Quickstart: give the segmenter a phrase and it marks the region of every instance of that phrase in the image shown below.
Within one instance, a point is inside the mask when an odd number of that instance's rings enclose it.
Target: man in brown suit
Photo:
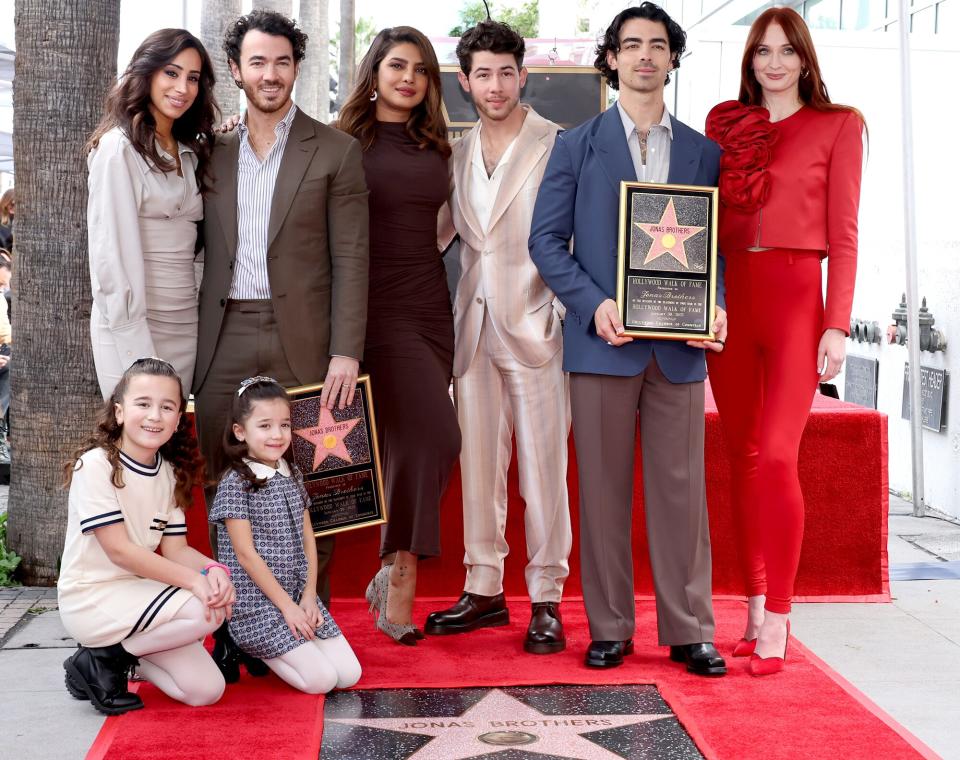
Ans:
[[[228,27],[224,43],[236,84],[244,89],[248,108],[237,130],[218,139],[212,158],[213,184],[205,200],[203,280],[200,289],[198,351],[193,387],[200,446],[213,479],[223,470],[221,440],[232,397],[242,379],[254,375],[269,375],[286,387],[325,381],[322,402],[329,406],[351,402],[365,337],[368,274],[368,204],[359,144],[351,137],[310,118],[295,107],[290,95],[305,51],[306,37],[288,18],[274,12],[254,11]],[[332,549],[332,539],[318,540],[320,597],[329,600],[329,584],[324,571]]]

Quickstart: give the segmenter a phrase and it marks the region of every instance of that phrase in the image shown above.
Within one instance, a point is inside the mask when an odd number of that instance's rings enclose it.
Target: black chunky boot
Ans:
[[[251,676],[260,677],[268,675],[270,671],[268,666],[260,659],[247,654],[240,649],[233,640],[229,632],[226,620],[213,634],[215,644],[212,656],[227,683],[235,683],[239,678],[240,673],[239,666],[243,664]]]
[[[65,682],[68,690],[74,696],[80,698],[81,693],[90,700],[97,710],[108,715],[118,715],[144,706],[140,697],[127,691],[128,670],[139,663],[137,659],[124,650],[120,643],[108,647],[98,648],[79,647],[77,651],[63,663],[66,673]]]
[[[270,673],[270,669],[263,660],[241,652],[241,661],[250,675],[256,677],[262,677],[266,676]]]
[[[89,701],[89,698],[86,692],[78,682],[71,676],[69,671],[66,671],[64,681],[68,692],[76,699]]]
[[[228,624],[225,620],[220,627],[212,633],[215,643],[212,654],[212,658],[223,676],[226,683],[234,683],[239,680],[240,673],[239,666],[242,653],[233,641],[228,629]]]

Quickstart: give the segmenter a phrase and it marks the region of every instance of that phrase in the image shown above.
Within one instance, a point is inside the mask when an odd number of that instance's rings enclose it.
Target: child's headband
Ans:
[[[167,366],[171,369],[175,371],[175,369],[171,363],[159,357],[151,356],[137,358],[132,364],[138,364],[149,361],[154,361],[158,362]]]
[[[260,375],[244,379],[240,384],[240,386],[237,392],[238,397],[242,395],[251,385],[258,383],[272,383],[277,384],[277,382],[274,378],[267,376],[261,376]]]

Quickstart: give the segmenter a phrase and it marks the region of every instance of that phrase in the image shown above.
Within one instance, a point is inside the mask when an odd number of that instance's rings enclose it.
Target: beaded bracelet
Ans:
[[[201,572],[201,574],[205,576],[208,575],[210,570],[214,568],[218,568],[224,571],[228,577],[231,577],[231,572],[229,568],[225,565],[221,563],[217,562],[211,562],[205,566]]]

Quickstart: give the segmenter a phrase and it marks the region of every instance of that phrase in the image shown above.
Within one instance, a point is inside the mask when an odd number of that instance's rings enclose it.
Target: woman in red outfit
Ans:
[[[706,134],[725,148],[721,163],[719,241],[727,261],[726,280],[729,334],[724,351],[708,357],[710,379],[733,462],[734,496],[741,556],[750,601],[746,632],[733,655],[751,656],[750,673],[761,675],[783,670],[789,631],[788,619],[803,535],[804,507],[797,469],[799,444],[818,382],[833,379],[843,364],[854,288],[864,124],[861,114],[853,108],[830,103],[810,35],[802,17],[789,8],[770,8],[751,26],[743,57],[739,100],[719,104],[708,115]],[[826,305],[822,296],[822,258],[828,259]]]

